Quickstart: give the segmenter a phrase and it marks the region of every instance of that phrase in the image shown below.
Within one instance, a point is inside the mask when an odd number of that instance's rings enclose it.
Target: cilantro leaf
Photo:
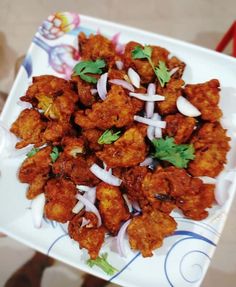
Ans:
[[[157,67],[156,68],[151,58],[152,52],[152,47],[150,46],[145,45],[144,48],[137,46],[131,51],[132,57],[134,59],[147,59],[149,63],[154,71],[160,83],[161,87],[164,87],[166,83],[168,83],[171,77],[165,64],[163,61],[159,61],[159,66]]]
[[[149,46],[145,45],[143,49],[141,46],[137,46],[133,49],[131,53],[132,53],[132,58],[135,59],[143,59],[147,58],[145,59],[151,58],[152,50],[153,49]]]
[[[106,65],[105,61],[101,59],[97,59],[96,61],[92,61],[90,60],[86,61],[82,61],[76,64],[74,68],[73,67],[74,75],[79,75],[81,79],[87,82],[92,83],[97,83],[97,79],[89,75],[85,75],[88,74],[102,74],[102,67],[103,69]]]
[[[155,148],[155,153],[154,151],[153,157],[154,157],[161,160],[167,161],[171,163],[175,166],[179,168],[187,168],[188,163],[189,161],[194,159],[195,157],[194,152],[194,148],[192,144],[175,144],[174,139],[175,138],[171,138],[167,137],[166,139],[161,138],[159,139],[154,139],[152,142]]]
[[[159,66],[154,68],[156,69],[154,70],[157,77],[161,85],[161,87],[164,87],[166,83],[168,83],[171,77],[165,64],[163,61],[159,61]]]
[[[111,143],[116,141],[120,136],[121,131],[119,131],[115,133],[112,132],[112,130],[108,130],[110,129],[107,130],[102,134],[98,140],[98,143],[101,144],[111,144]]]
[[[38,148],[33,147],[33,148],[25,155],[29,158],[35,155],[40,149]]]
[[[101,257],[99,256],[95,259],[91,259],[87,260],[87,263],[91,268],[96,265],[97,266],[102,269],[105,273],[109,275],[113,275],[114,273],[118,271],[117,269],[113,267],[110,263],[108,263],[107,259],[108,255],[109,254],[105,253],[101,255]]]
[[[54,146],[51,153],[50,152],[51,161],[54,163],[57,159],[59,156],[59,151],[58,147]]]

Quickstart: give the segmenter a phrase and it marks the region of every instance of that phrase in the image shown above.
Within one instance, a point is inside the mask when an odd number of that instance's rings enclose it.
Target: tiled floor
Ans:
[[[143,1],[131,0],[101,0],[97,1],[89,0],[69,0],[65,1],[59,0],[23,0],[19,1],[15,0],[0,0],[0,92],[8,92],[12,84],[14,76],[14,68],[16,59],[23,54],[27,49],[34,33],[39,24],[52,12],[57,11],[73,11],[92,16],[130,25],[173,37],[181,39],[213,49],[229,26],[236,17],[236,0],[177,0],[147,0]],[[202,286],[207,287],[213,286],[218,287],[222,286],[229,287],[235,286],[236,278],[236,258],[234,255],[236,252],[236,222],[234,218],[236,214],[236,203],[235,201],[218,248],[216,252],[210,268]],[[7,278],[18,266],[29,258],[32,254],[32,250],[17,243],[10,239],[5,238],[0,240],[0,286],[2,286]],[[80,273],[68,267],[63,267],[64,273],[60,272],[61,279],[53,283],[51,280],[50,286],[65,287],[80,286]],[[49,270],[43,280],[43,287],[47,287],[49,278],[52,278]],[[0,107],[4,99],[0,96]]]

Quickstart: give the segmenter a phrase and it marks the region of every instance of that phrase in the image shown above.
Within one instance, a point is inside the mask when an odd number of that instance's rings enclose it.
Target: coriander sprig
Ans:
[[[154,139],[152,142],[156,151],[153,153],[153,157],[154,157],[161,160],[167,161],[171,163],[175,166],[179,168],[187,168],[188,163],[189,161],[194,159],[195,157],[194,152],[195,152],[194,148],[192,144],[175,144],[174,142],[174,138],[168,137],[167,136],[164,140],[163,138],[158,139]]]
[[[96,78],[89,75],[87,74],[102,74],[102,67],[103,69],[106,65],[105,61],[101,59],[97,59],[96,61],[92,61],[90,60],[86,61],[82,61],[76,64],[74,68],[73,67],[74,75],[79,75],[81,79],[89,83],[97,83],[97,79]]]
[[[160,83],[161,87],[164,87],[166,83],[168,83],[171,77],[165,64],[163,61],[159,61],[159,65],[156,68],[151,58],[152,52],[152,47],[150,46],[145,45],[143,49],[141,46],[137,46],[133,49],[131,53],[133,59],[147,59],[149,63],[154,71]]]
[[[87,264],[91,267],[93,267],[95,265],[102,269],[103,271],[109,275],[113,275],[114,273],[118,271],[118,270],[111,265],[107,260],[108,255],[109,254],[105,253],[100,256],[99,256],[95,259],[91,259],[87,260]]]
[[[120,136],[121,131],[119,131],[115,133],[112,132],[114,131],[107,129],[109,130],[107,130],[102,134],[98,140],[98,143],[101,144],[111,144],[111,143],[116,141]]]

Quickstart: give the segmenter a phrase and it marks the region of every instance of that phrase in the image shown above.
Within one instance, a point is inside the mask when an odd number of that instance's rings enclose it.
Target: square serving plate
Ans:
[[[42,229],[35,229],[32,224],[30,209],[30,202],[25,198],[26,184],[21,184],[17,178],[17,171],[24,157],[20,156],[16,158],[0,158],[0,231],[21,242],[39,251],[84,271],[121,285],[130,287],[159,286],[195,287],[201,284],[208,267],[221,233],[235,193],[235,181],[228,182],[228,199],[223,206],[214,206],[210,211],[209,217],[202,221],[193,221],[185,218],[177,212],[172,213],[178,224],[178,229],[173,235],[165,239],[163,247],[155,251],[153,257],[143,259],[140,253],[133,253],[128,247],[128,242],[126,242],[127,258],[122,258],[117,254],[109,250],[109,244],[105,243],[101,251],[109,254],[108,260],[119,271],[113,276],[109,276],[96,267],[91,268],[85,263],[84,254],[75,242],[70,239],[67,233],[66,226],[52,221],[44,220]],[[232,57],[174,39],[121,25],[93,18],[72,13],[63,12],[52,15],[44,22],[35,35],[24,62],[21,67],[6,103],[0,119],[9,128],[22,109],[17,103],[19,97],[23,95],[31,81],[33,75],[51,74],[62,77],[67,77],[78,58],[77,45],[77,35],[81,30],[87,34],[99,32],[111,38],[115,41],[119,40],[118,48],[122,48],[122,44],[132,40],[145,44],[152,44],[162,46],[181,59],[187,64],[184,79],[186,83],[201,83],[213,78],[220,79],[222,90],[222,95],[220,103],[224,116],[228,116],[236,111],[236,83],[235,79],[236,71],[236,60]],[[236,157],[235,153],[236,141],[233,136],[231,143],[232,148],[228,156],[228,163],[224,170],[235,169]]]

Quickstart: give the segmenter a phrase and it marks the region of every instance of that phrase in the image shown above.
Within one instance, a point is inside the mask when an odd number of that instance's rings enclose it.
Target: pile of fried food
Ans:
[[[124,223],[130,220],[127,229],[128,238],[131,249],[140,251],[144,257],[152,256],[152,251],[161,246],[165,237],[171,235],[176,229],[177,225],[170,213],[175,209],[179,209],[188,219],[201,220],[208,216],[208,210],[215,201],[213,184],[204,184],[200,176],[216,177],[222,170],[226,161],[226,155],[229,148],[229,139],[219,121],[223,113],[218,106],[220,86],[219,81],[215,79],[199,84],[185,84],[182,77],[186,64],[172,55],[164,48],[157,46],[144,46],[136,42],[130,42],[125,45],[123,53],[117,52],[113,42],[101,35],[92,35],[88,37],[81,32],[78,37],[81,59],[80,66],[75,69],[69,81],[50,75],[34,76],[33,82],[21,100],[30,103],[32,107],[23,110],[11,127],[11,132],[21,139],[15,147],[20,149],[32,143],[35,147],[22,164],[19,171],[19,181],[29,184],[27,199],[34,199],[40,194],[45,193],[46,203],[44,209],[44,217],[63,223],[69,222],[68,228],[69,236],[79,243],[80,248],[86,248],[92,259],[97,258],[106,234],[116,236]],[[165,122],[165,127],[159,128],[159,137],[152,140],[146,136],[151,124],[137,120],[141,118],[147,118],[146,107],[151,102],[143,99],[148,93],[148,87],[151,82],[155,88],[154,94],[164,97],[164,101],[153,101],[154,113],[158,114],[160,122]],[[182,167],[166,157],[158,157],[166,143],[183,150],[191,148],[192,154]],[[199,115],[194,117],[186,116],[179,112],[176,102],[179,97],[183,97],[199,111]],[[83,202],[77,212],[75,208],[86,193],[86,189],[79,186],[96,189],[95,200],[91,204],[98,210],[99,215]],[[114,184],[108,183],[105,175],[104,180],[91,168],[93,165],[107,175],[119,180]],[[107,76],[105,97],[101,98],[98,92],[98,81]],[[130,79],[127,72],[130,68],[141,81],[135,85]],[[154,158],[150,165],[143,164],[148,156]],[[132,86],[133,94],[124,84],[124,80]],[[181,157],[181,154],[172,154],[170,158]],[[167,75],[167,80],[162,78],[161,74]],[[121,80],[121,85],[117,84],[117,80]]]

